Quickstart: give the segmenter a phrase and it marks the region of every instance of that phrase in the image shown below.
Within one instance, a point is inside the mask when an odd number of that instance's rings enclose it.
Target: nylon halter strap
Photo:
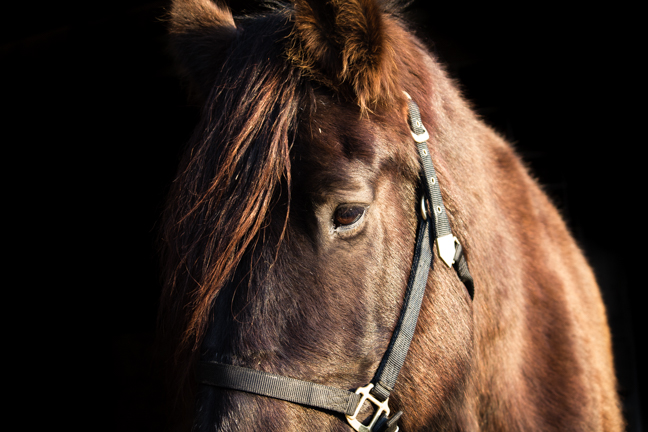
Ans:
[[[474,290],[473,283],[460,244],[452,234],[440,191],[437,176],[431,160],[427,142],[429,135],[422,123],[418,107],[406,92],[408,100],[408,122],[420,155],[425,196],[422,200],[412,267],[400,316],[388,348],[372,381],[366,386],[358,388],[355,392],[238,366],[209,361],[199,362],[197,369],[197,378],[200,383],[217,387],[237,390],[270,397],[307,406],[345,414],[348,422],[357,432],[398,432],[397,422],[402,412],[390,416],[388,401],[406,357],[415,329],[432,262],[432,245],[429,232],[434,228],[434,237],[440,257],[449,266],[454,266],[472,299]],[[376,407],[369,424],[365,425],[357,417],[366,402],[372,403]],[[428,217],[426,199],[430,206],[433,217]]]

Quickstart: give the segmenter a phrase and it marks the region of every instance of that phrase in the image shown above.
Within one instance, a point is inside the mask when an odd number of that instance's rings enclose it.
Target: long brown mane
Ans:
[[[169,206],[165,214],[161,238],[166,245],[163,264],[165,284],[160,316],[164,318],[163,327],[177,343],[177,359],[195,351],[204,333],[213,301],[219,290],[229,278],[246,250],[262,228],[277,186],[284,180],[286,187],[281,191],[290,194],[290,165],[289,150],[294,132],[293,128],[300,102],[298,72],[286,66],[280,59],[280,51],[271,60],[263,56],[273,49],[273,41],[248,38],[246,34],[237,34],[240,43],[233,45],[232,51],[225,54],[228,58],[215,78],[221,85],[212,89],[200,124],[190,142],[169,199]],[[273,90],[260,92],[260,88]]]

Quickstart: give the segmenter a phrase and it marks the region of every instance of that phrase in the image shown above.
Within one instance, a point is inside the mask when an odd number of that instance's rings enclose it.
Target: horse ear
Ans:
[[[293,40],[288,50],[289,58],[310,76],[339,92],[350,91],[363,111],[372,106],[380,105],[399,97],[400,93],[397,88],[398,72],[395,53],[396,47],[387,27],[392,25],[376,0],[330,0],[325,2],[313,0],[294,0],[294,29],[292,34]]]
[[[171,37],[171,46],[182,70],[187,75],[192,86],[199,97],[204,98],[211,89],[214,77],[222,62],[224,53],[228,45],[236,36],[236,25],[232,14],[228,7],[218,4],[211,0],[174,0],[171,8],[169,33]]]

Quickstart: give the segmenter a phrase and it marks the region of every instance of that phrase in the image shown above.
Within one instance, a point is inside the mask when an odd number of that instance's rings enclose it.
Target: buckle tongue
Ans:
[[[388,405],[389,397],[382,403],[369,393],[374,386],[371,382],[368,386],[358,388],[354,393],[362,395],[362,397],[352,416],[346,415],[347,420],[354,429],[359,432],[372,432],[373,427],[383,413],[388,417],[390,412]],[[371,421],[367,427],[356,418],[367,399],[377,407],[377,409]]]

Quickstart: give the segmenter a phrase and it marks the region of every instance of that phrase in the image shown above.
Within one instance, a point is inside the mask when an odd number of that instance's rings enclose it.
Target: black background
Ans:
[[[29,412],[48,413],[47,425],[92,425],[92,429],[136,431],[163,430],[162,391],[152,346],[160,287],[156,263],[155,232],[164,196],[173,177],[180,151],[197,120],[198,108],[188,105],[166,47],[164,16],[168,1],[123,0],[83,4],[31,2],[3,9],[0,50],[5,192],[5,228],[10,258],[7,274],[8,312],[15,312],[10,339],[18,363],[38,372],[18,386],[16,400],[26,401]],[[646,355],[641,350],[646,319],[642,304],[644,241],[644,138],[639,132],[646,102],[638,75],[640,64],[638,11],[619,3],[599,9],[541,3],[536,6],[470,5],[459,2],[439,7],[419,0],[410,8],[419,30],[487,122],[512,141],[559,208],[596,271],[608,307],[621,391],[631,432],[640,430],[640,414],[646,398]],[[235,10],[249,9],[249,2],[237,2]],[[72,396],[60,398],[66,388]]]

